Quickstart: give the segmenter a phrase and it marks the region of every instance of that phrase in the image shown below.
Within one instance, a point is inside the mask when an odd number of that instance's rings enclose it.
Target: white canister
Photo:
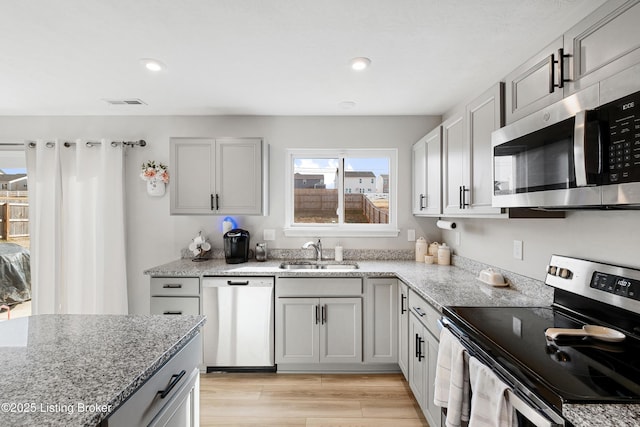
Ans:
[[[424,262],[424,258],[427,253],[427,246],[428,248],[427,242],[424,237],[421,237],[416,240],[415,249],[415,260],[418,262]]]
[[[431,256],[437,257],[437,253],[439,248],[439,244],[438,242],[434,242],[430,244],[428,250],[428,255],[433,255]]]
[[[451,253],[450,248],[445,244],[447,243],[443,243],[443,244],[439,246],[437,257],[438,257],[438,264],[441,265],[450,265],[451,261]]]

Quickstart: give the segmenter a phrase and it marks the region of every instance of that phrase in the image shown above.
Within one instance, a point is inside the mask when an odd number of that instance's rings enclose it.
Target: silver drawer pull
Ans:
[[[160,398],[163,399],[168,395],[175,386],[182,378],[186,373],[186,372],[187,371],[183,370],[178,374],[176,374],[172,375],[171,380],[166,389],[157,391],[157,394],[160,394]]]
[[[413,310],[421,317],[423,317],[427,314],[419,307],[413,307]]]
[[[162,288],[169,289],[178,289],[182,288],[182,284],[166,284],[162,286],[164,287]]]
[[[162,313],[165,315],[182,315],[182,311],[166,311]]]

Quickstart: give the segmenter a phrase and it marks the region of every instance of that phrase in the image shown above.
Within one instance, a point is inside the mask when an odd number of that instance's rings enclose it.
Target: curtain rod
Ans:
[[[136,141],[112,141],[110,145],[113,147],[120,145],[133,147],[136,146],[145,147],[147,143],[145,140],[140,140]],[[88,141],[84,144],[88,147],[92,147],[96,145],[101,145],[101,142],[97,141]],[[24,144],[18,143],[9,143],[5,144],[0,144],[0,146],[24,146]],[[65,141],[63,144],[66,147],[70,147],[76,145],[76,142]],[[28,148],[35,148],[37,143],[33,141],[28,141]],[[47,148],[51,148],[55,146],[55,142],[46,142],[45,145]]]

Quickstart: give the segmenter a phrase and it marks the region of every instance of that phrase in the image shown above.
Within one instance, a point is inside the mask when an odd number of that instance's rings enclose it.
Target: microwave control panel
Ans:
[[[608,163],[604,163],[605,171],[605,179],[609,178],[607,184],[614,184],[630,182],[640,182],[640,91],[624,98],[605,105],[598,109],[601,113],[602,123],[606,123],[604,130],[604,140],[608,140],[608,147],[603,154],[608,157]]]

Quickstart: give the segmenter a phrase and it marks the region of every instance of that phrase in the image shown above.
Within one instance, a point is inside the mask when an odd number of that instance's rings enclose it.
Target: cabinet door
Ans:
[[[376,278],[365,281],[365,323],[364,328],[365,332],[364,343],[365,341],[364,359],[365,363],[397,363],[398,359],[397,324],[398,320],[397,301],[397,279],[391,278]]]
[[[255,138],[230,138],[226,139],[216,139],[215,195],[216,199],[216,214],[237,214],[256,215],[262,213],[262,180],[263,176],[262,169],[262,140]]]
[[[398,301],[397,303],[399,307],[398,316],[398,363],[401,370],[406,379],[408,379],[409,369],[409,322],[408,299],[408,286],[400,281],[398,284]]]
[[[409,317],[409,384],[416,400],[420,405],[424,413],[426,409],[423,407],[427,392],[425,389],[425,376],[427,373],[427,358],[423,356],[425,347],[424,341],[425,331],[424,327],[412,313]],[[418,350],[423,349],[422,353]]]
[[[276,333],[276,363],[317,363],[319,359],[319,298],[277,298],[276,303],[275,321]]]
[[[427,368],[425,379],[425,400],[423,409],[429,425],[437,426],[441,426],[441,408],[434,404],[435,380],[435,375],[437,367],[437,357],[439,344],[437,339],[430,332],[425,332],[425,342],[424,347],[426,352]]]
[[[321,318],[320,339],[320,363],[362,363],[362,298],[320,298]]]
[[[171,215],[180,214],[213,214],[211,197],[214,192],[214,185],[215,143],[213,139],[205,138],[171,138],[170,143],[170,164],[173,169],[170,179],[170,211]]]
[[[475,214],[501,214],[501,208],[492,208],[492,196],[494,187],[492,169],[492,156],[491,133],[502,126],[503,106],[503,86],[500,82],[494,86],[468,105],[466,111],[468,141],[469,145],[468,151],[470,168],[470,181],[468,185],[470,190],[466,195],[466,200],[469,204],[467,212]]]
[[[427,181],[426,172],[427,164],[426,136],[413,145],[412,157],[413,161],[413,165],[412,176],[413,180],[412,195],[412,211],[414,215],[422,215],[426,206],[427,188]]]
[[[560,37],[546,47],[539,53],[517,68],[505,78],[506,84],[506,123],[510,124],[523,117],[563,98],[563,90],[555,86],[558,82],[557,69],[558,52],[563,46],[563,37]]]
[[[426,188],[427,194],[424,213],[428,215],[440,215],[442,211],[442,128],[439,126],[426,136]]]
[[[460,111],[442,124],[443,176],[443,210],[445,214],[454,214],[463,212],[462,199],[462,189],[467,180],[467,172],[466,155],[467,145],[465,141],[465,111]]]
[[[572,80],[566,83],[564,97],[600,81],[636,64],[640,63],[640,32],[637,27],[640,20],[640,0],[613,0],[606,3],[564,34],[564,45],[565,53],[569,55],[564,64],[569,67],[568,73]]]

